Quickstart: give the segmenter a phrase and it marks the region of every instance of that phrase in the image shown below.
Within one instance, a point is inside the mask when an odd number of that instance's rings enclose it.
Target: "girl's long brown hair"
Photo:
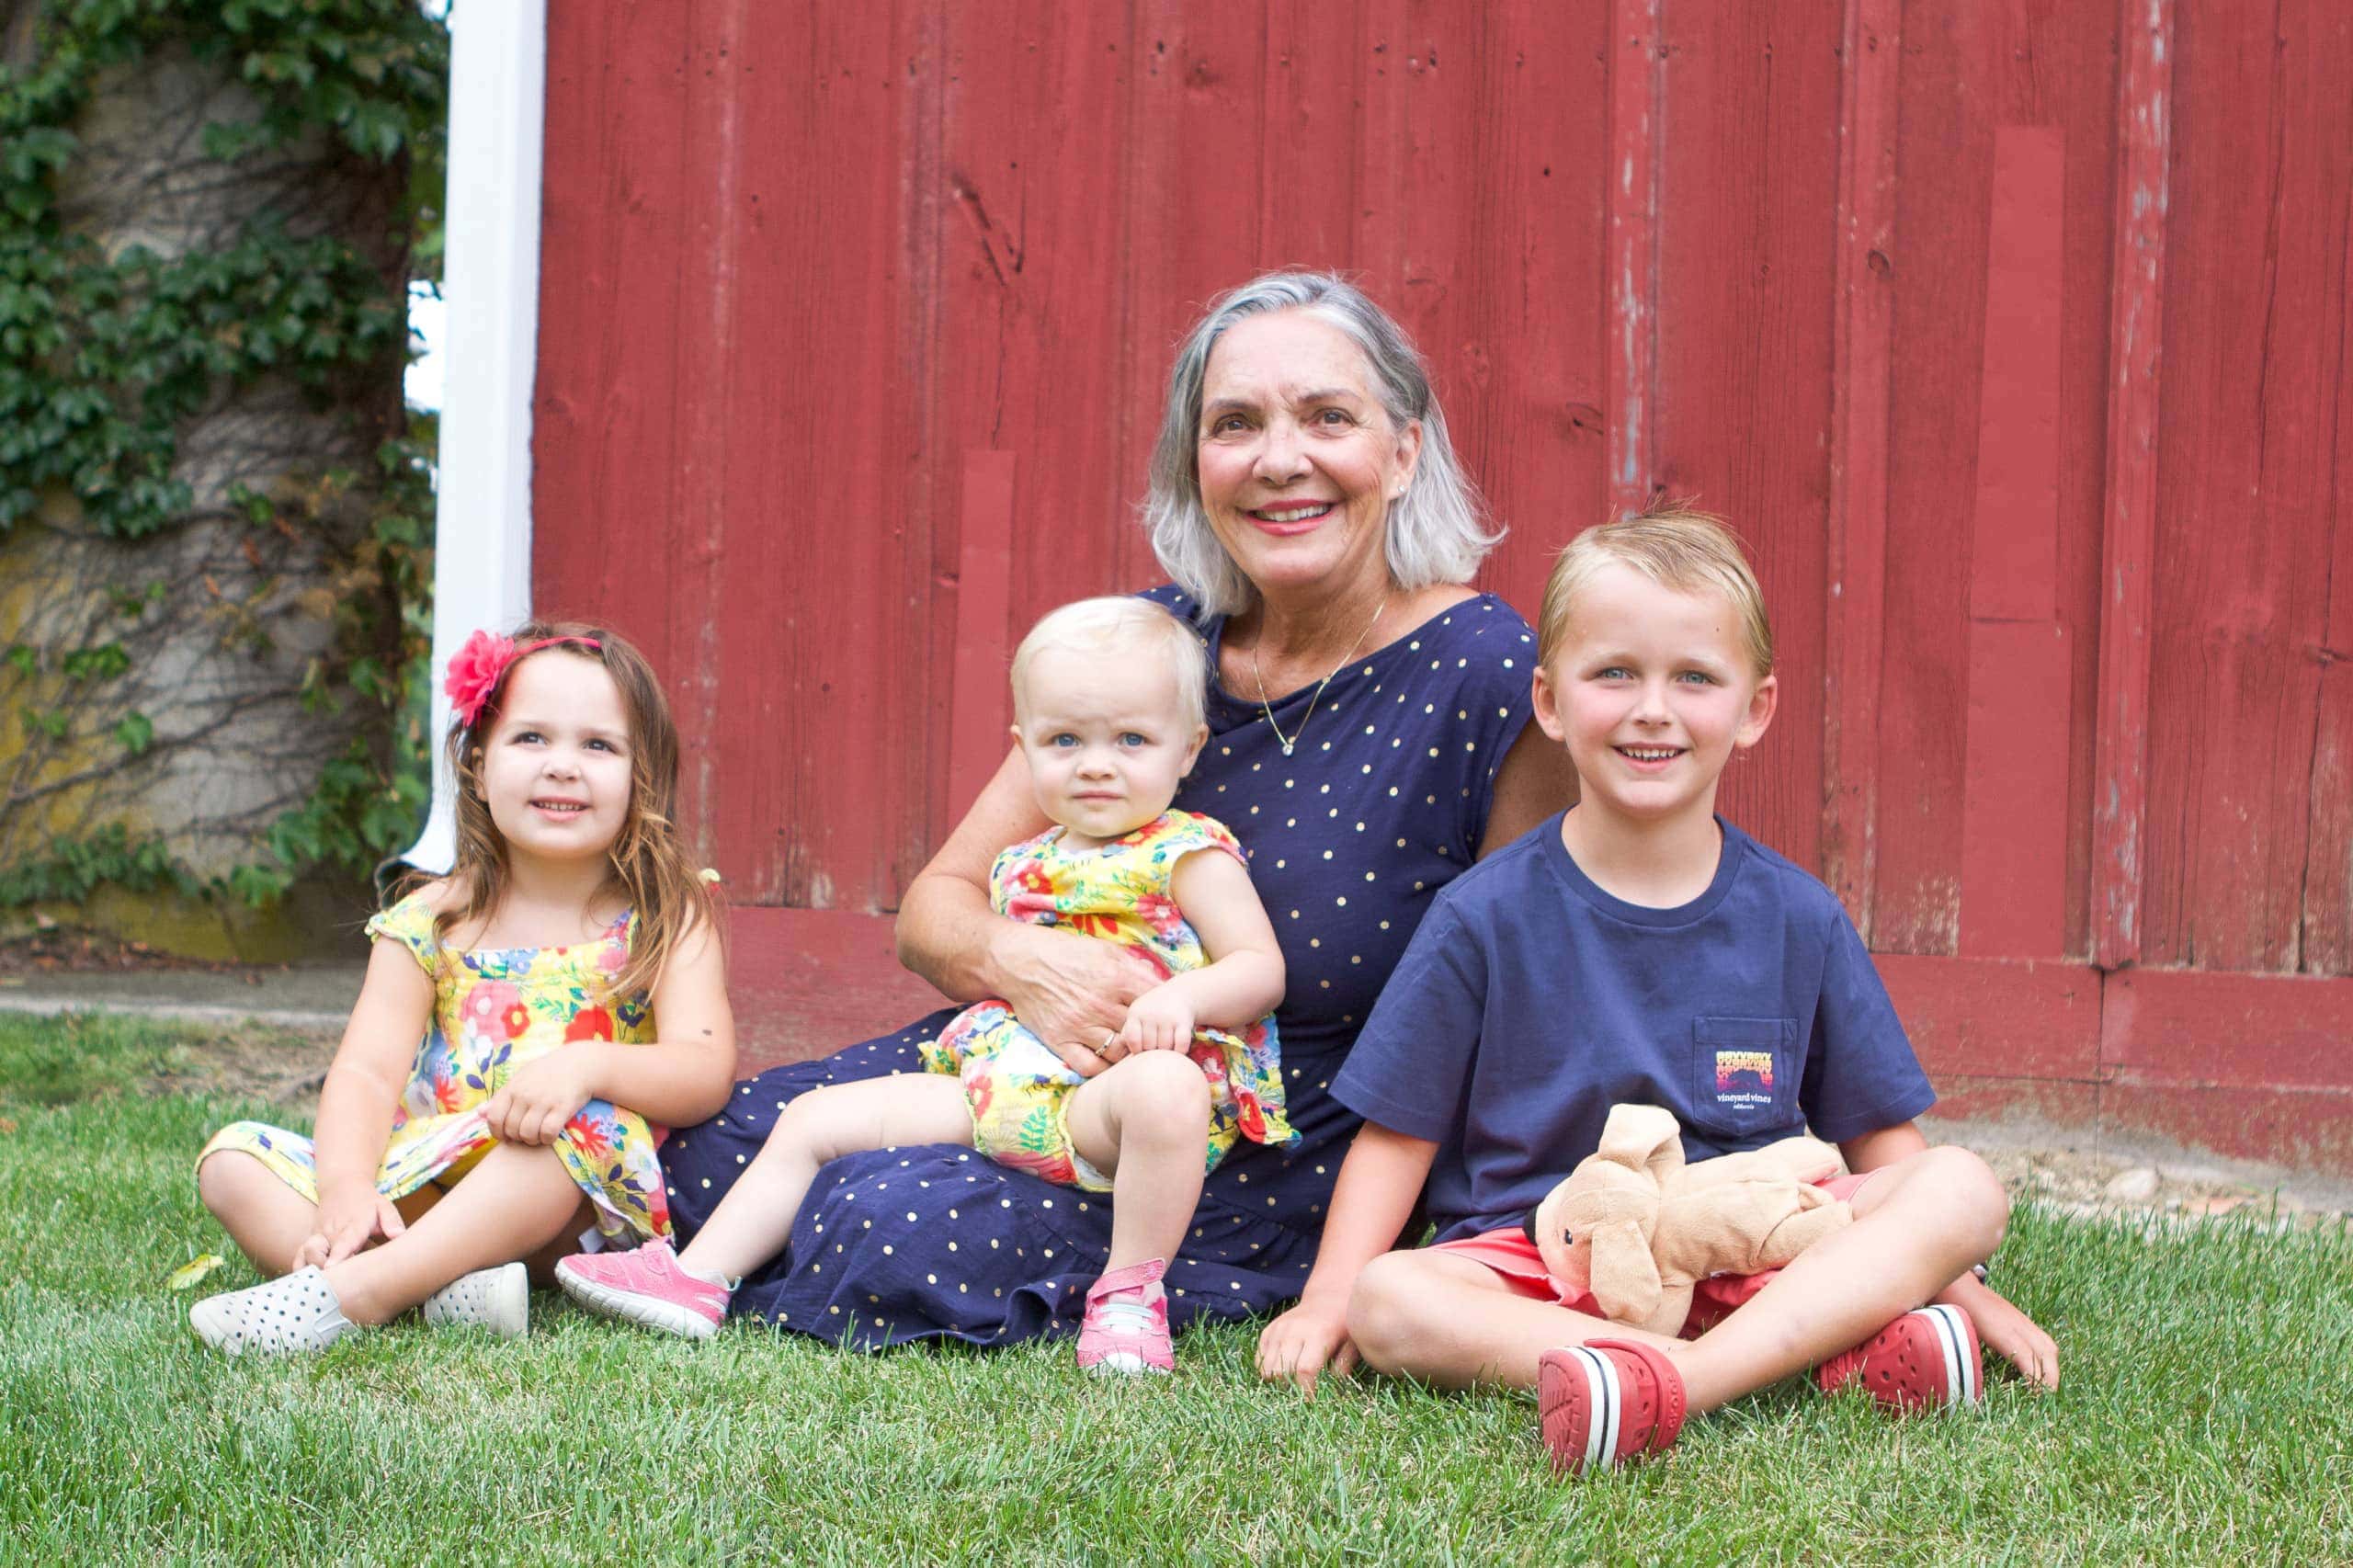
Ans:
[[[551,638],[567,641],[525,657],[572,655],[601,662],[619,692],[629,726],[632,785],[622,827],[609,852],[611,883],[625,895],[638,920],[624,968],[609,982],[606,1000],[650,995],[685,936],[699,927],[723,942],[714,894],[679,840],[674,818],[680,753],[677,733],[663,690],[649,664],[625,639],[609,630],[574,622],[532,620],[511,633],[517,646]],[[483,919],[499,906],[508,878],[507,849],[493,821],[479,772],[483,748],[498,720],[517,659],[508,665],[472,723],[454,722],[448,742],[449,761],[459,788],[455,809],[457,847],[452,877],[462,880],[464,903],[437,917],[437,939],[459,924]]]

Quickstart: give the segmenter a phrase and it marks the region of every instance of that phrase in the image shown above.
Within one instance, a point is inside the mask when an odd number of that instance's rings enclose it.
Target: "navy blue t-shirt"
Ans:
[[[1516,1224],[1578,1161],[1593,1152],[1613,1103],[1664,1106],[1681,1121],[1688,1159],[1749,1149],[1805,1131],[1836,1142],[1911,1119],[1936,1099],[1866,950],[1835,896],[1814,878],[1725,822],[1717,874],[1698,899],[1677,908],[1643,907],[1613,897],[1586,876],[1564,849],[1558,815],[1444,887],[1384,989],[1331,1092],[1366,1119],[1438,1145],[1425,1197],[1440,1241]]]

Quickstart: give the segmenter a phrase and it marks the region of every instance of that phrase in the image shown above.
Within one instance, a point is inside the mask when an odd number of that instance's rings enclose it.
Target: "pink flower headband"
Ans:
[[[593,638],[572,636],[549,637],[518,646],[511,638],[477,629],[450,660],[444,687],[460,725],[471,728],[490,700],[507,670],[523,657],[551,646],[570,644],[601,652],[601,643]]]

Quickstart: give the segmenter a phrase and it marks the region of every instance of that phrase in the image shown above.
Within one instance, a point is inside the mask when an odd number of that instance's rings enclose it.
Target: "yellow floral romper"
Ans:
[[[480,1112],[516,1066],[577,1040],[650,1041],[654,1021],[642,997],[601,1003],[606,983],[625,965],[635,916],[624,913],[599,939],[563,947],[449,951],[435,937],[433,910],[415,894],[372,917],[369,936],[398,941],[411,951],[436,985],[436,1006],[399,1105],[379,1176],[379,1191],[396,1199],[432,1183],[450,1187],[496,1143]],[[602,1099],[591,1099],[567,1124],[554,1148],[595,1210],[599,1233],[623,1246],[669,1235],[670,1222],[656,1149],[665,1131]],[[251,1154],[307,1199],[318,1199],[313,1140],[256,1120],[223,1127],[205,1146],[198,1161],[225,1148]]]
[[[1175,866],[1188,854],[1210,850],[1246,858],[1231,832],[1211,818],[1174,809],[1125,836],[1092,849],[1070,849],[1060,825],[1003,852],[991,868],[992,907],[1009,918],[1094,936],[1130,947],[1162,977],[1203,967],[1209,956],[1169,893]],[[1069,1096],[1086,1080],[1068,1067],[997,999],[968,1006],[920,1050],[927,1071],[961,1078],[973,1122],[976,1150],[998,1163],[1086,1190],[1108,1191],[1111,1184],[1073,1147],[1064,1119]],[[1299,1142],[1287,1119],[1275,1020],[1271,1015],[1241,1032],[1198,1028],[1189,1054],[1209,1080],[1213,1106],[1204,1168],[1213,1169],[1241,1138],[1279,1147]]]

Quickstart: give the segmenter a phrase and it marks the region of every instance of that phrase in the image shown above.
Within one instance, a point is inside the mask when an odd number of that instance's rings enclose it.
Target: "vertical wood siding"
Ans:
[[[1291,263],[1355,272],[1429,353],[1461,453],[1511,532],[1482,581],[1530,609],[1552,552],[1579,528],[1664,488],[1724,511],[1753,544],[1777,621],[1785,697],[1774,735],[1727,779],[1726,810],[1835,884],[1883,954],[2341,974],[2353,971],[2353,402],[2347,396],[2348,233],[2353,233],[2353,14],[2336,0],[1808,0],[1768,6],[1597,0],[849,5],[551,6],[534,553],[539,606],[607,619],[643,642],[675,690],[690,756],[686,812],[745,905],[886,912],[1004,752],[1006,654],[1024,625],[1057,601],[1156,579],[1135,515],[1172,344],[1210,296],[1266,267]]]

